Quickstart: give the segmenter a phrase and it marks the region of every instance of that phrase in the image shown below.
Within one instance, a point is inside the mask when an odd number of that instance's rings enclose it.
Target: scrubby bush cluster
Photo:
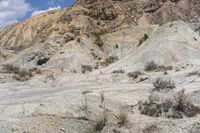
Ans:
[[[174,81],[170,80],[164,80],[160,78],[159,78],[153,83],[154,89],[155,90],[159,91],[162,90],[168,89],[172,89],[176,88],[175,83]]]
[[[147,71],[164,71],[164,72],[168,70],[172,70],[174,68],[172,66],[168,66],[160,65],[156,64],[154,61],[150,61],[152,62],[147,62],[149,63],[145,64],[144,70]]]
[[[183,116],[190,117],[192,117],[200,113],[200,108],[192,104],[188,99],[185,94],[184,90],[183,90],[179,92],[173,97],[175,98],[167,100],[160,102],[158,100],[150,98],[147,101],[143,102],[139,102],[139,107],[140,113],[146,115],[154,117],[160,117],[164,115],[164,117],[173,118],[183,118]]]
[[[104,61],[100,62],[101,66],[107,66],[112,63],[113,63],[118,60],[118,57],[114,56],[111,56],[107,58],[106,57]]]

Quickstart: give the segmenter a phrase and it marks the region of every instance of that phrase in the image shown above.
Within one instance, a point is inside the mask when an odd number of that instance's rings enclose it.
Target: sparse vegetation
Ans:
[[[100,62],[101,66],[107,66],[112,63],[113,63],[118,60],[118,57],[114,56],[111,56],[107,58],[106,57],[104,61]]]
[[[183,118],[183,116],[190,117],[196,116],[195,115],[200,113],[200,108],[192,104],[188,99],[185,94],[184,90],[183,90],[179,92],[173,97],[175,98],[159,102],[158,100],[154,99],[148,99],[148,100],[144,102],[140,102],[139,105],[139,109],[141,114],[148,115],[148,116],[157,117],[164,116],[168,118]]]
[[[93,129],[94,132],[103,130],[103,129],[106,125],[107,119],[107,115],[104,111],[102,114],[98,115],[95,121],[94,130]]]
[[[174,96],[175,102],[173,107],[175,114],[169,117],[177,118],[175,117],[180,118],[182,118],[183,115],[188,117],[192,117],[195,116],[195,115],[200,113],[200,108],[192,104],[190,100],[188,98],[185,93],[185,90],[183,89]]]
[[[138,71],[134,71],[136,72],[130,72],[126,75],[130,78],[131,78],[135,79],[139,77],[141,74],[142,76],[142,72]]]
[[[154,123],[146,127],[143,131],[145,133],[154,133],[158,130],[159,130],[156,124]]]
[[[152,62],[147,62],[149,63],[145,64],[144,70],[147,71],[154,71],[154,70],[158,72],[161,72],[159,71],[164,72],[168,70],[172,70],[174,68],[172,66],[168,66],[160,65],[156,64],[154,61],[150,61]]]
[[[87,96],[84,94],[83,93],[84,97],[84,101],[81,107],[81,110],[85,112],[86,115],[88,115],[88,103]]]
[[[126,125],[125,124],[128,120],[128,112],[124,110],[121,110],[118,116],[120,126]]]
[[[101,108],[105,99],[104,92],[101,92],[101,96],[100,94],[101,100]]]
[[[154,90],[158,91],[166,89],[173,89],[177,86],[175,86],[175,82],[171,80],[164,80],[160,78],[159,78],[153,83],[154,89]]]
[[[200,72],[196,71],[192,72],[191,72],[187,74],[188,77],[195,76],[195,75],[200,76]]]
[[[101,39],[101,37],[97,32],[95,35],[94,33],[95,41],[96,42],[94,42],[97,46],[101,48],[101,46],[102,48],[104,44],[103,43]]]
[[[160,65],[161,66],[157,66],[156,71],[161,71],[166,72],[168,70],[172,70],[174,68],[172,66],[168,66]]]
[[[147,71],[152,71],[157,69],[157,64],[153,61],[150,62],[145,65],[145,66],[144,70]]]
[[[31,71],[29,71],[29,70],[24,68],[20,68],[19,66],[12,64],[6,64],[2,66],[4,67],[3,68],[6,72],[10,73],[14,73],[15,75],[14,74],[13,78],[19,81],[24,81],[28,80],[33,76]]]
[[[91,65],[83,65],[81,66],[82,70],[82,73],[91,72],[92,70],[92,69]]]
[[[148,39],[148,35],[147,34],[143,34],[145,35],[139,40],[138,46],[139,46],[145,41]]]
[[[121,69],[117,70],[115,70],[112,72],[113,74],[120,73],[125,73],[125,71]]]

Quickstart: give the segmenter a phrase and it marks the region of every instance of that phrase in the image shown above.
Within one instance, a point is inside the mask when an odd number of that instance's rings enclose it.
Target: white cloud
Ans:
[[[25,14],[29,11],[30,7],[30,5],[24,0],[0,0],[0,27],[5,26],[12,23],[17,22],[17,18],[18,19],[22,17],[26,15]]]
[[[31,16],[33,16],[43,13],[54,10],[62,8],[60,7],[62,6],[59,6],[55,7],[50,7],[46,10],[37,10],[33,12]]]
[[[65,0],[49,0],[47,4],[51,6],[55,4],[55,2],[63,2]]]

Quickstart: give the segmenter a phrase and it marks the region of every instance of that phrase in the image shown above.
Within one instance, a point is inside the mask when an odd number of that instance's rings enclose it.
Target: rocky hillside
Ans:
[[[21,22],[8,26],[0,32],[0,45],[6,48],[16,50],[22,50],[30,46],[40,43],[44,42],[46,39],[51,38],[63,36],[67,33],[72,33],[76,35],[100,33],[103,34],[121,29],[131,25],[139,25],[143,26],[149,24],[163,24],[171,21],[180,19],[186,22],[199,22],[200,10],[200,1],[196,0],[79,0],[68,9],[64,9],[53,11],[39,15]]]
[[[78,0],[75,4],[66,9],[61,9],[38,15],[21,22],[6,27],[0,30],[0,133],[104,133],[200,133],[200,59],[200,0]]]

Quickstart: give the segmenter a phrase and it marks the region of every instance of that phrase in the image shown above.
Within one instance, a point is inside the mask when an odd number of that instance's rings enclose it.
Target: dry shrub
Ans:
[[[191,72],[187,74],[188,77],[198,75],[196,76],[200,76],[200,72],[196,71],[192,72]]]
[[[4,70],[9,73],[17,73],[19,70],[21,68],[13,64],[4,64],[3,66],[3,70]]]
[[[126,125],[125,124],[128,120],[128,112],[124,111],[126,110],[121,110],[118,116],[120,126]]]
[[[111,57],[106,58],[104,61],[100,62],[101,66],[107,66],[112,63],[113,63],[118,60],[118,57],[114,56],[109,56]]]
[[[31,72],[29,70],[23,69],[21,69],[17,72],[19,73],[17,73],[12,77],[15,79],[19,81],[24,81],[28,80],[33,76]]]
[[[28,80],[33,76],[31,71],[24,68],[20,68],[19,66],[12,64],[5,64],[4,66],[3,64],[3,69],[7,71],[6,72],[10,73],[14,73],[15,75],[14,74],[13,78],[20,81],[24,81]]]
[[[157,100],[157,98],[151,95],[148,97],[148,100],[144,102],[140,101],[139,101],[138,105],[139,103],[139,108],[137,109],[139,109],[141,114],[147,115],[149,116],[158,117],[161,113],[160,105],[155,103],[158,101]]]
[[[92,70],[92,69],[91,65],[83,65],[81,66],[82,70],[82,73],[91,72]]]
[[[162,90],[168,89],[172,89],[176,88],[175,83],[174,81],[170,80],[164,80],[160,78],[159,78],[153,83],[154,89],[155,90],[159,91]]]
[[[154,100],[153,101],[149,99],[147,101],[139,103],[139,107],[140,113],[146,115],[154,117],[159,117],[163,115],[168,118],[177,118],[179,119],[184,117],[182,116],[191,117],[192,117],[200,113],[200,108],[192,104],[188,99],[185,94],[184,89],[176,94],[173,99],[166,100],[159,103],[158,101]]]
[[[107,116],[105,112],[103,112],[103,113],[97,116],[95,121],[94,130],[92,131],[99,131],[103,130],[103,129],[106,125],[107,120]]]
[[[101,39],[101,36],[100,35],[96,33],[95,35],[94,33],[95,41],[96,42],[94,42],[97,46],[101,48],[101,46],[102,48],[104,44],[103,43]]]
[[[161,66],[157,66],[156,71],[160,71],[164,72],[168,70],[172,70],[174,68],[172,66],[168,66],[160,65]]]
[[[147,34],[143,34],[145,35],[139,40],[139,42],[137,46],[139,46],[145,41],[148,39],[148,35]]]
[[[130,72],[126,75],[130,78],[131,78],[135,79],[139,77],[141,74],[142,76],[142,72],[138,71],[134,71],[136,72]]]
[[[151,71],[156,70],[158,65],[153,61],[150,61],[152,62],[147,62],[149,63],[145,64],[145,66],[144,70],[147,71]]]
[[[145,65],[145,66],[144,70],[147,71],[154,71],[154,70],[158,72],[161,72],[159,71],[164,72],[168,70],[172,70],[174,68],[172,66],[168,66],[160,65],[157,64],[153,61],[149,62]]]
[[[112,72],[113,74],[120,73],[125,73],[125,71],[121,69],[119,70],[115,70]]]
[[[185,90],[183,90],[179,92],[174,96],[175,102],[173,108],[175,113],[174,113],[175,115],[170,116],[174,118],[177,118],[175,117],[182,118],[182,116],[192,117],[200,113],[200,108],[192,104],[190,100],[188,98],[185,93]]]
[[[156,131],[160,131],[156,124],[154,123],[146,127],[143,131],[145,133],[155,133]]]

